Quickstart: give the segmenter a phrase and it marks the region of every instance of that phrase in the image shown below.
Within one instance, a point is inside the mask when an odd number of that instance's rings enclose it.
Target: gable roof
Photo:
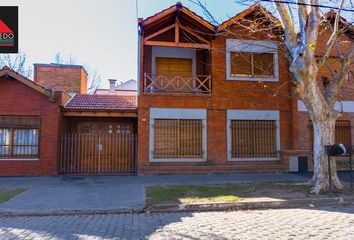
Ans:
[[[211,23],[192,11],[188,8],[184,6],[183,6],[181,2],[177,2],[176,4],[169,7],[151,16],[144,19],[139,20],[139,25],[144,26],[146,26],[164,17],[174,13],[174,12],[179,11],[185,14],[203,25],[209,29],[213,31],[215,31],[215,26],[211,24]]]
[[[137,81],[133,79],[131,79],[127,81],[118,85],[117,85],[115,89],[118,90],[122,90],[137,91]]]
[[[18,73],[6,66],[4,66],[0,71],[0,78],[9,76],[14,79],[22,83],[40,93],[52,99],[54,98],[51,90],[47,89],[31,80]]]
[[[347,35],[350,39],[354,40],[354,31],[353,24],[348,22],[346,19],[341,16],[339,18],[339,27],[342,29],[343,33]],[[334,23],[337,13],[332,9],[323,15],[324,18],[331,22],[331,24],[335,24]]]
[[[134,111],[137,110],[137,96],[122,96],[118,95],[84,94],[76,94],[64,107],[65,110],[70,110],[93,111],[113,111],[130,110]]]
[[[220,24],[218,28],[218,31],[221,31],[233,24],[237,21],[252,13],[256,11],[258,11],[268,18],[269,18],[269,20],[277,25],[281,26],[279,19],[274,16],[262,6],[258,3],[256,3],[245,10],[239,13]]]

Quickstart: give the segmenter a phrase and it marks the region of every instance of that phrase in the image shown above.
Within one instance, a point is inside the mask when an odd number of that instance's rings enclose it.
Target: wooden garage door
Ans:
[[[174,58],[156,57],[156,76],[165,76],[159,80],[157,80],[157,84],[160,89],[169,90],[176,90],[176,89],[189,91],[193,87],[192,70],[192,59],[184,58]]]
[[[92,123],[88,122],[80,124],[78,133],[66,133],[62,134],[61,141],[59,172],[63,174],[134,174],[136,170],[136,135],[133,131],[133,123]]]

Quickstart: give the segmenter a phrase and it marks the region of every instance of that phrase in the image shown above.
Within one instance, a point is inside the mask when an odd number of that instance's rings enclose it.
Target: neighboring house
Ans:
[[[352,145],[354,142],[354,118],[354,81],[353,74],[354,68],[352,64],[351,72],[349,75],[349,80],[338,95],[336,106],[336,110],[343,113],[336,123],[335,136],[335,143],[339,144]],[[306,107],[302,101],[298,100],[298,113],[294,117],[294,128],[298,135],[298,136],[295,140],[296,148],[299,149],[312,152],[313,148],[313,132],[312,123],[308,115]],[[330,57],[325,64],[319,71],[318,77],[319,87],[324,88],[324,85],[328,84],[332,79],[332,72],[339,70],[340,62],[336,48],[334,47],[330,53]],[[339,39],[337,46],[341,53],[346,53],[349,49],[353,47],[354,31],[351,25],[346,20],[342,18],[340,22],[340,29],[346,28],[346,29]],[[317,44],[318,46],[316,54],[321,57],[325,48],[325,45],[331,34],[331,30],[326,26],[321,26],[320,33]],[[290,164],[290,171],[297,171],[300,167],[294,158],[295,161]],[[335,12],[331,11],[324,16],[333,23],[335,16]],[[338,161],[338,169],[344,169],[346,164],[342,161]]]
[[[98,95],[86,94],[87,79],[86,71],[80,66],[44,64],[36,64],[34,73],[35,79],[32,81],[5,67],[0,72],[0,175],[45,175],[68,174],[129,174],[136,173],[135,157],[136,145],[137,101],[136,96]]]
[[[123,83],[116,85],[116,81],[118,80],[113,79],[109,79],[109,89],[97,89],[95,92],[95,94],[112,94],[126,96],[136,96],[137,94],[137,81],[133,79],[131,79]]]
[[[138,173],[149,173],[264,172],[279,172],[288,170],[288,152],[294,149],[292,116],[297,109],[291,97],[292,91],[289,80],[288,63],[280,48],[279,28],[270,29],[266,27],[255,34],[244,26],[257,19],[263,19],[264,26],[277,24],[277,20],[258,4],[240,13],[216,27],[181,4],[177,4],[139,22],[139,54],[140,64],[138,102],[138,134],[139,142]]]
[[[58,140],[61,130],[61,117],[60,106],[64,105],[61,101],[70,98],[66,94],[50,91],[4,66],[3,67],[0,71],[0,171],[0,175],[55,175],[57,172],[57,156],[59,144]]]

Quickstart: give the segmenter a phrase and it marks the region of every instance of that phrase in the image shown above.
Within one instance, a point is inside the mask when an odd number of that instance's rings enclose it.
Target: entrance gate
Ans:
[[[61,139],[59,169],[59,174],[90,174],[101,175],[132,174],[136,173],[136,134],[130,133],[118,133],[102,134],[80,133],[63,133]]]

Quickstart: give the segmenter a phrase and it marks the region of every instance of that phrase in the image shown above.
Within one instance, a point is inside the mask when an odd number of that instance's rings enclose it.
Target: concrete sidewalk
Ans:
[[[0,177],[0,188],[26,187],[28,190],[18,195],[12,199],[0,205],[0,212],[27,213],[41,213],[71,211],[103,211],[107,210],[126,211],[140,211],[144,208],[145,196],[144,190],[147,185],[199,184],[211,184],[234,183],[285,181],[303,182],[310,180],[311,174],[296,174],[280,173],[278,174],[217,174],[195,175],[168,175],[146,176],[107,176],[85,177]]]

